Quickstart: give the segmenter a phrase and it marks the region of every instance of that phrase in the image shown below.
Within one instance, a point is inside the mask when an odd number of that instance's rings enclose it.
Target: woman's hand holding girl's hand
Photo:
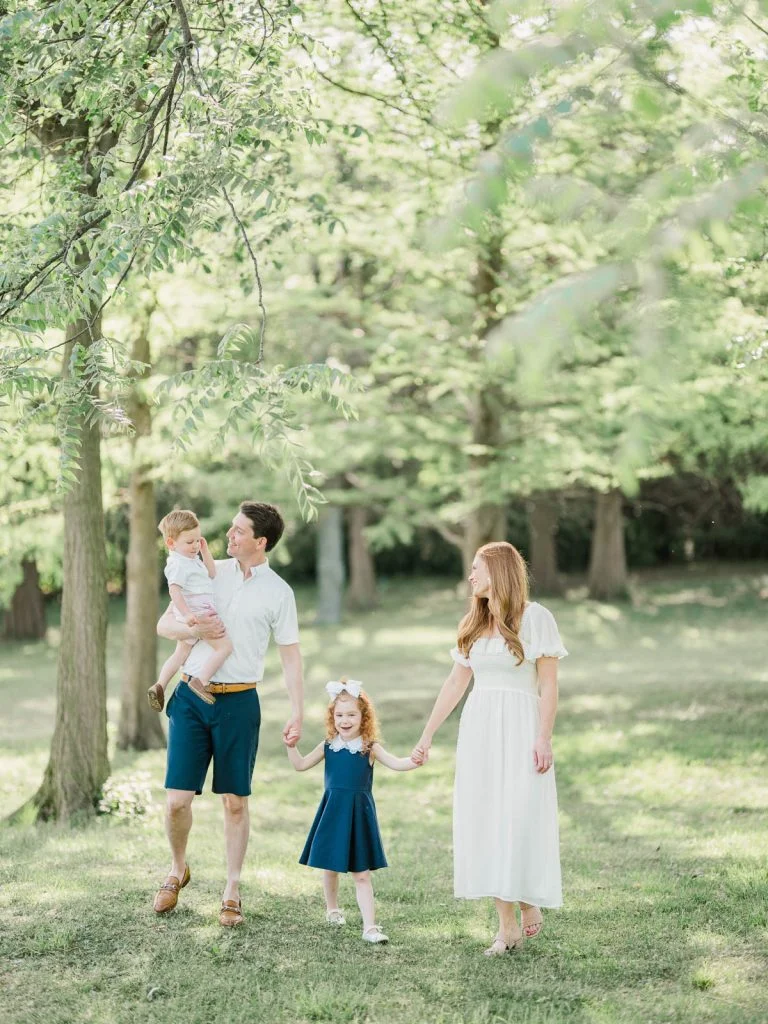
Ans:
[[[422,766],[427,762],[432,742],[431,738],[422,736],[417,745],[412,751],[411,758],[417,766]]]
[[[549,770],[553,763],[553,754],[551,740],[544,737],[539,737],[536,741],[533,750],[533,757],[535,770],[541,774],[545,773]]]

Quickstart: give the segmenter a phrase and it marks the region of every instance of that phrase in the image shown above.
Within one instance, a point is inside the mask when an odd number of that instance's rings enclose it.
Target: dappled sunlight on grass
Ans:
[[[669,594],[659,594],[654,599],[654,603],[659,607],[664,607],[695,604],[715,608],[722,608],[728,605],[730,599],[726,596],[715,596],[708,587],[701,586],[693,588],[685,588]]]
[[[572,657],[561,663],[561,707],[555,738],[566,906],[547,913],[544,933],[519,954],[488,962],[481,954],[497,927],[491,901],[455,901],[452,896],[451,801],[457,721],[454,715],[438,735],[427,767],[404,775],[376,768],[375,795],[389,868],[374,875],[379,919],[392,939],[388,949],[373,949],[362,942],[352,880],[342,878],[341,899],[349,924],[341,930],[325,926],[320,873],[296,863],[323,789],[323,766],[298,774],[289,765],[280,736],[289,709],[275,649],[270,654],[261,691],[263,722],[251,809],[251,841],[242,879],[247,928],[227,934],[216,923],[224,871],[221,800],[207,791],[193,804],[194,824],[188,855],[193,877],[172,916],[158,920],[151,911],[152,895],[169,868],[163,825],[164,751],[110,752],[115,779],[149,771],[154,802],[143,817],[124,822],[102,817],[77,830],[46,826],[0,829],[0,953],[0,984],[14,1024],[27,1024],[29,1005],[46,1024],[89,1019],[98,1024],[188,1024],[219,1019],[287,1024],[346,1020],[369,1024],[656,1024],[673,1019],[688,1024],[758,1024],[764,1001],[762,966],[768,959],[768,882],[764,859],[768,834],[768,708],[764,629],[766,607],[746,584],[686,578],[635,591],[632,604],[550,601]],[[362,679],[376,701],[387,747],[407,755],[450,665],[448,654],[464,604],[451,587],[419,581],[383,588],[381,609],[334,627],[303,626],[307,703],[303,752],[322,739],[326,681],[345,673]],[[55,651],[49,643],[5,648],[0,685],[9,696],[0,730],[0,813],[10,813],[35,791],[45,766],[55,703]],[[111,742],[118,712],[121,648],[119,609],[113,606],[109,639]]]
[[[381,628],[373,632],[370,638],[374,645],[380,647],[390,647],[394,651],[403,651],[403,647],[414,646],[424,647],[431,644],[436,645],[441,644],[446,645],[446,653],[455,644],[455,631],[448,627],[441,628],[420,626],[411,628],[403,626],[397,629]]]

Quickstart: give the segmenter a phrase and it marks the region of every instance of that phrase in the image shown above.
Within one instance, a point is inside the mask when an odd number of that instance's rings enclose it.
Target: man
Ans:
[[[158,624],[158,634],[172,640],[199,638],[183,667],[181,679],[166,708],[169,724],[166,781],[166,829],[172,855],[170,874],[155,896],[154,911],[165,914],[176,906],[179,892],[191,879],[185,851],[192,822],[192,801],[201,793],[209,765],[213,759],[213,792],[223,796],[227,875],[219,919],[223,927],[243,924],[239,884],[249,836],[249,796],[259,737],[260,709],[257,685],[262,680],[264,660],[271,633],[278,646],[292,711],[283,731],[284,742],[293,747],[301,737],[303,709],[303,680],[295,600],[291,588],[270,567],[266,555],[281,538],[285,526],[279,511],[271,505],[244,501],[227,533],[229,559],[217,561],[214,591],[218,614],[191,628],[177,621],[169,607]],[[206,640],[220,637],[226,631],[233,644],[233,652],[214,676],[210,687],[216,702],[207,705],[188,685],[212,652]]]

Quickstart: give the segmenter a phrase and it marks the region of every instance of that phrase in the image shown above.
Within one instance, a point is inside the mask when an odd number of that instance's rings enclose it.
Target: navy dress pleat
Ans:
[[[368,754],[351,752],[346,747],[334,752],[326,742],[325,749],[325,790],[299,862],[312,867],[344,873],[379,869],[387,866],[379,829],[372,792],[373,770]]]

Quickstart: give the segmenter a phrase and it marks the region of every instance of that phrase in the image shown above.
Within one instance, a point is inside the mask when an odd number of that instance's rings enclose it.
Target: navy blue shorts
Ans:
[[[186,683],[180,681],[168,703],[166,710],[169,720],[169,726],[165,788],[202,792],[209,765],[213,759],[213,775],[212,792],[219,794],[228,793],[239,796],[250,796],[251,782],[257,754],[261,716],[259,699],[256,689],[227,694],[216,694],[216,703],[209,705],[194,694]]]

